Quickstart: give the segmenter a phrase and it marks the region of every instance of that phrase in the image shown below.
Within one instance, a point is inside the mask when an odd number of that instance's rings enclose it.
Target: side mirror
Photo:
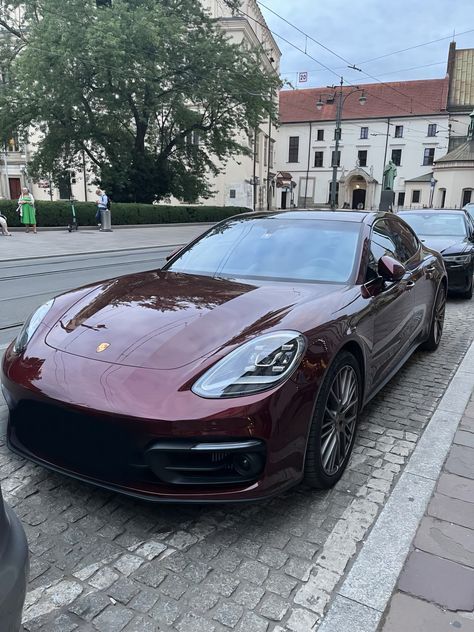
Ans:
[[[169,261],[183,249],[183,246],[180,246],[180,247],[171,252],[170,254],[165,257],[166,261]]]
[[[406,270],[405,266],[395,259],[387,255],[383,255],[378,262],[378,273],[383,280],[389,282],[396,282],[401,280],[405,274]]]

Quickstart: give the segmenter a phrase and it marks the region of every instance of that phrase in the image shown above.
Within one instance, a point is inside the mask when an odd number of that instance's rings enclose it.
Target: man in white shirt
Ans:
[[[102,224],[102,212],[107,210],[108,204],[108,197],[104,192],[97,188],[96,193],[98,197],[97,202],[96,200],[97,208],[96,219],[98,223],[98,227],[100,228]]]

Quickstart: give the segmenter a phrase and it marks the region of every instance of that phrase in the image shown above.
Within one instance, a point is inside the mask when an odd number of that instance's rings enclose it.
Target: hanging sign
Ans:
[[[299,72],[298,78],[298,82],[301,83],[306,83],[308,80],[308,72]]]

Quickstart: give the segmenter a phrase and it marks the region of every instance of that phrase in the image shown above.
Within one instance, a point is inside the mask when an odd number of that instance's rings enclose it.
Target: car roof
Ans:
[[[439,214],[440,212],[447,213],[466,213],[466,210],[461,208],[449,209],[451,208],[434,209],[432,208],[426,209],[400,209],[397,214],[407,213],[405,214],[414,213],[419,213],[426,214],[424,213],[433,214]]]
[[[323,209],[300,210],[299,209],[289,210],[255,213],[246,213],[243,217],[253,218],[280,219],[282,218],[292,220],[334,220],[358,223],[371,223],[375,217],[394,214],[390,213],[384,213],[365,211],[338,209],[334,211]]]

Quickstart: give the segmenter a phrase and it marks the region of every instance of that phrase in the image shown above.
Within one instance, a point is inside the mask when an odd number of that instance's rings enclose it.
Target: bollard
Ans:
[[[101,229],[99,229],[103,232],[112,232],[111,223],[111,213],[110,209],[104,209],[106,210],[101,211]]]

